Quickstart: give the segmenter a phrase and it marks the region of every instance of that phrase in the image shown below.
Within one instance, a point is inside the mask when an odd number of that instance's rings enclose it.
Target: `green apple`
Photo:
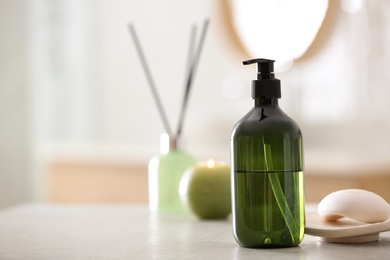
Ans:
[[[207,161],[209,162],[198,163],[186,170],[181,180],[179,192],[183,203],[187,205],[193,213],[201,219],[225,219],[231,212],[231,194],[230,167],[224,163],[216,163],[212,160]]]

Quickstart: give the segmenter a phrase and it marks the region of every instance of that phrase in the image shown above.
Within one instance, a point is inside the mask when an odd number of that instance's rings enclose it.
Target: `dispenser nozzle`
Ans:
[[[257,80],[252,81],[252,98],[259,98],[263,97],[270,98],[281,98],[280,84],[280,80],[276,79],[274,73],[274,60],[272,60],[261,58],[257,58],[259,59],[254,59],[243,61],[243,65],[249,65],[257,62]]]
[[[243,62],[244,65],[249,65],[255,63],[257,63],[257,67],[258,77],[256,78],[260,79],[273,78],[274,66],[274,64],[275,60],[271,60],[262,58],[257,58],[259,59],[254,59],[248,60]],[[264,73],[267,75],[266,77],[264,74]]]

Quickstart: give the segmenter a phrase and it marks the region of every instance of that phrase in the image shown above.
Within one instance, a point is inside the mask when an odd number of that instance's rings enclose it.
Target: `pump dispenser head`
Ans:
[[[274,73],[274,60],[259,58],[260,59],[255,59],[244,61],[243,64],[246,65],[257,63],[257,80],[252,80],[252,95],[251,93],[252,98],[281,98],[280,80],[275,78]]]

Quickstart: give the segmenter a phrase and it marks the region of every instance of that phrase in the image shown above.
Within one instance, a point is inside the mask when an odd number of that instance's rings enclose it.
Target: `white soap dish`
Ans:
[[[340,219],[336,221],[326,221],[321,218],[317,212],[311,211],[313,212],[308,211],[306,214],[306,225],[305,234],[319,237],[320,241],[335,243],[358,243],[373,242],[379,240],[379,233],[384,232],[390,230],[390,218],[383,222],[376,223],[370,224],[365,223],[346,218]]]
[[[359,189],[348,189],[334,192],[326,196],[318,205],[318,210],[311,209],[306,211],[306,226],[305,233],[309,235],[318,236],[321,241],[335,243],[358,243],[373,242],[379,240],[379,232],[390,231],[390,206],[382,197],[372,192]]]

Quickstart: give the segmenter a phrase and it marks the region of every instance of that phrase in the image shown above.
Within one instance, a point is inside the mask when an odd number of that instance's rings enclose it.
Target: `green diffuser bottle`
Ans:
[[[152,158],[149,163],[148,169],[149,195],[149,207],[152,212],[163,213],[176,213],[185,212],[186,210],[180,199],[179,190],[179,186],[181,178],[186,169],[193,165],[196,161],[190,155],[179,149],[179,144],[177,139],[166,134],[161,135],[161,154]]]
[[[302,136],[299,126],[281,110],[277,100],[281,97],[280,80],[276,79],[273,72],[273,60],[261,59],[244,61],[244,65],[258,63],[258,78],[252,82],[252,97],[254,101],[254,106],[245,117],[240,120],[233,129],[231,139],[232,199],[233,227],[234,235],[238,243],[245,247],[258,247],[262,248],[289,247],[298,245],[303,240],[305,221],[304,200],[303,153]]]

